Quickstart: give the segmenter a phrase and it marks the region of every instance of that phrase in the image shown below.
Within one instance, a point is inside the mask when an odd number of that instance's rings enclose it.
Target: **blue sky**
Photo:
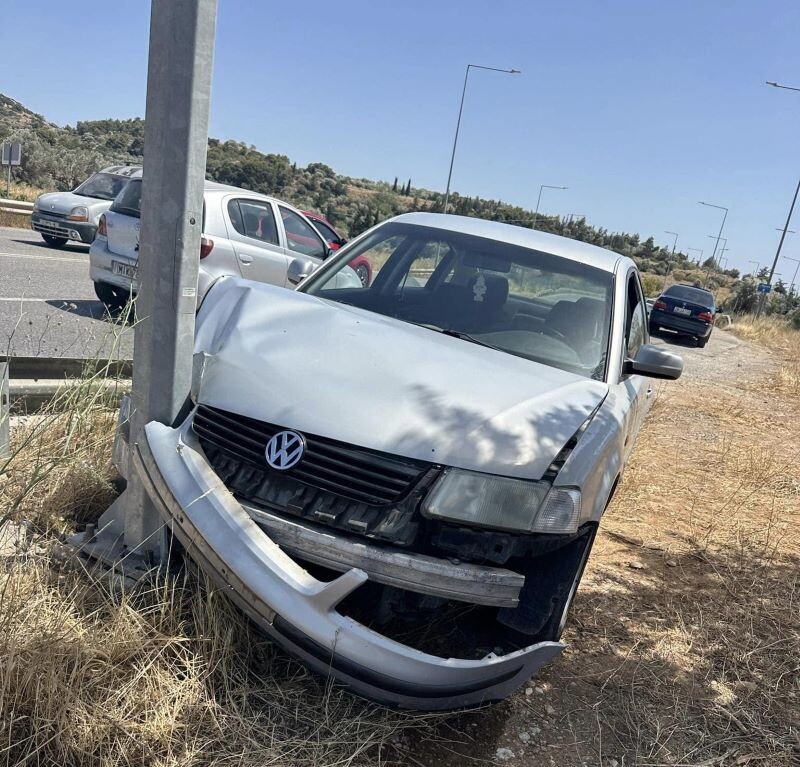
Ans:
[[[319,160],[348,175],[388,180],[412,178],[413,185],[444,190],[465,64],[521,68],[519,77],[474,70],[471,74],[453,180],[455,191],[534,207],[540,183],[569,186],[567,191],[544,191],[542,212],[586,214],[591,223],[671,242],[664,229],[679,232],[678,246],[702,248],[710,255],[722,212],[697,205],[699,199],[728,206],[729,264],[749,270],[748,259],[771,262],[800,170],[800,94],[767,87],[765,79],[800,85],[800,4],[795,0],[516,0],[384,3],[362,0],[292,3],[220,0],[210,134],[250,142],[263,151],[284,153],[301,164]],[[14,26],[4,34],[0,90],[56,122],[144,115],[149,4],[146,0],[83,1],[67,5],[51,0],[3,0],[3,18]],[[800,232],[789,239],[784,254],[800,258]],[[783,261],[777,270],[790,278],[794,263]]]

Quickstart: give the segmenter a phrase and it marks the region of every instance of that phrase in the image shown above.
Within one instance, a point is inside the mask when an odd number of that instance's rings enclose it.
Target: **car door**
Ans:
[[[275,206],[271,201],[242,197],[232,197],[227,200],[226,210],[230,226],[230,238],[243,277],[256,281],[285,287],[287,283],[286,276],[290,259],[281,243],[276,217]]]
[[[625,332],[623,350],[624,358],[634,358],[640,347],[647,342],[647,320],[646,305],[638,272],[632,268],[628,273],[626,280],[625,301],[626,299]],[[623,372],[621,376],[621,384],[628,405],[624,425],[624,456],[626,461],[633,447],[641,425],[648,409],[652,391],[650,380],[640,375],[630,375]]]
[[[319,265],[329,252],[327,244],[313,226],[298,213],[283,205],[278,204],[281,222],[286,245],[286,253],[290,260],[298,256],[302,256],[310,259]]]

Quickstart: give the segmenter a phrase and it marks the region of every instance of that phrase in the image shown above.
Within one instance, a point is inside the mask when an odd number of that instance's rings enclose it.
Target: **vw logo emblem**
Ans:
[[[305,451],[305,438],[295,431],[285,430],[277,433],[268,441],[265,451],[265,457],[269,466],[275,469],[283,471],[290,469],[300,461]]]

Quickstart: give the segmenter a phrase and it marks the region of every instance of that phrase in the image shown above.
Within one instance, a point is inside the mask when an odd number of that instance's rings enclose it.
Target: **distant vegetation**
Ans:
[[[283,154],[265,154],[251,145],[209,138],[207,178],[279,197],[305,209],[314,209],[324,214],[349,238],[388,217],[411,211],[442,212],[443,193],[412,186],[412,179],[395,177],[393,183],[345,177],[319,161],[300,168]],[[15,171],[15,179],[36,188],[70,190],[96,169],[113,163],[142,164],[144,149],[144,121],[140,118],[121,120],[112,119],[78,122],[75,127],[54,125],[12,99],[0,94],[0,140],[11,139],[24,142],[23,165]],[[663,277],[671,270],[670,281],[704,284],[718,291],[718,299],[740,311],[749,311],[755,304],[755,281],[741,278],[738,269],[721,270],[710,257],[702,263],[693,262],[686,253],[678,252],[671,258],[670,249],[656,244],[652,236],[643,240],[638,233],[612,232],[579,218],[538,215],[537,229],[595,244],[633,258],[644,274],[647,295],[657,295],[664,283]],[[451,212],[532,227],[534,212],[496,200],[452,194],[450,202]],[[796,294],[787,295],[787,286],[778,281],[767,310],[784,315],[798,310],[800,299]]]

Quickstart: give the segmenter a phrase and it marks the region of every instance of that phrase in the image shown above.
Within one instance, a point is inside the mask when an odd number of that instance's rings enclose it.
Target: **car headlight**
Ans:
[[[80,221],[84,222],[88,221],[88,208],[84,206],[77,206],[72,208],[67,218],[68,220],[73,221]]]
[[[426,517],[506,530],[563,534],[575,532],[579,524],[581,505],[581,494],[578,488],[554,487],[548,483],[502,477],[457,469],[446,469],[423,502],[422,511]]]

